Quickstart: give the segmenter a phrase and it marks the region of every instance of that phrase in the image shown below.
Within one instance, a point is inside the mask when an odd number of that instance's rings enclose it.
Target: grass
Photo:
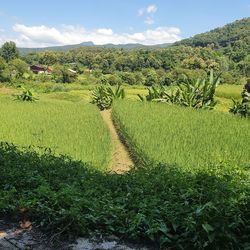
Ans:
[[[176,164],[180,166],[192,168],[197,167],[203,167],[216,164],[222,162],[250,167],[250,159],[249,155],[250,149],[250,122],[237,117],[233,117],[232,115],[208,111],[198,111],[190,109],[158,103],[145,103],[132,101],[116,102],[113,109],[113,117],[119,128],[125,136],[136,155],[140,157],[145,162],[153,161],[154,162],[161,162],[169,164]]]
[[[57,154],[63,154],[68,155],[77,160],[83,160],[99,168],[104,169],[108,166],[111,155],[111,143],[108,129],[103,122],[98,110],[94,105],[82,102],[71,102],[45,98],[34,103],[27,103],[18,101],[14,101],[10,98],[2,96],[0,100],[1,113],[0,114],[0,141],[4,141],[15,144],[21,147],[32,146],[36,148],[42,147],[49,148]]]

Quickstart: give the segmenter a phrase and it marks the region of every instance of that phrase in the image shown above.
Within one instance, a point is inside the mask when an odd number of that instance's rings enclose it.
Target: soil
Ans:
[[[101,111],[101,115],[104,121],[108,127],[109,129],[112,142],[113,146],[113,152],[111,162],[111,171],[121,174],[125,172],[129,171],[134,164],[125,145],[124,145],[120,139],[117,131],[112,120],[111,114],[111,110],[103,110],[105,111]]]
[[[0,220],[0,250],[151,250],[154,248],[149,248],[142,245],[126,243],[122,242],[119,238],[115,236],[101,237],[83,238],[79,238],[76,240],[63,240],[61,236],[61,238],[50,237],[42,233],[37,229],[33,227],[31,222],[26,222],[27,228],[21,223],[17,224],[17,223],[6,222],[6,220]]]

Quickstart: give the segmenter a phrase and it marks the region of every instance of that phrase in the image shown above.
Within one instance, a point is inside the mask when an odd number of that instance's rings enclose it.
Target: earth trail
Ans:
[[[104,121],[107,125],[109,129],[112,143],[113,147],[112,159],[111,166],[111,170],[114,172],[121,174],[130,170],[130,169],[134,164],[125,145],[124,145],[120,139],[111,117],[111,110],[103,110],[105,111],[101,111],[101,115]]]

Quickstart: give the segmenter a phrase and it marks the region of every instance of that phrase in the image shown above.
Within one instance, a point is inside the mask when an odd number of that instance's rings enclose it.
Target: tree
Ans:
[[[55,81],[59,83],[70,83],[74,81],[77,77],[77,74],[75,73],[70,72],[68,68],[65,66],[57,65],[54,69],[52,75]]]
[[[42,53],[41,52],[39,63],[45,65],[49,65],[47,66],[55,64],[58,60],[57,55],[55,52],[51,51],[46,51]]]
[[[9,64],[13,74],[14,75],[18,78],[23,76],[24,73],[28,72],[28,66],[25,62],[20,59],[17,58],[17,59],[12,60]]]
[[[131,85],[135,85],[136,83],[136,81],[134,73],[128,72],[121,72],[119,75],[123,83],[125,83]]]
[[[11,41],[9,42],[4,43],[1,49],[1,56],[6,60],[4,61],[8,62],[19,57],[19,52],[17,48],[15,43]]]
[[[151,86],[159,83],[158,81],[158,77],[156,71],[154,69],[150,69],[150,68],[148,69],[143,69],[142,73],[144,73],[142,74],[146,77],[145,84],[147,86]]]
[[[10,76],[10,71],[7,64],[3,58],[1,56],[0,59],[0,82],[9,82],[11,77]]]

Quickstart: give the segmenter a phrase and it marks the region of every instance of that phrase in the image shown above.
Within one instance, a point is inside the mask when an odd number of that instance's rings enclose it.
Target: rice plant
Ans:
[[[0,97],[0,141],[4,141],[15,144],[21,147],[33,146],[39,151],[44,151],[44,148],[49,148],[58,155],[65,154],[77,160],[82,160],[103,170],[108,166],[111,155],[111,145],[109,132],[102,119],[97,108],[91,104],[80,102],[75,103],[64,101],[45,99],[39,102],[30,103],[24,102],[14,102],[8,98]]]
[[[179,165],[183,167],[203,167],[216,164],[222,162],[226,162],[241,165],[250,165],[250,159],[249,155],[250,149],[250,123],[232,115],[214,112],[209,112],[205,110],[198,110],[160,103],[127,101],[122,101],[114,104],[113,113],[113,117],[116,122],[118,127],[125,136],[133,152],[144,162],[161,162]]]

